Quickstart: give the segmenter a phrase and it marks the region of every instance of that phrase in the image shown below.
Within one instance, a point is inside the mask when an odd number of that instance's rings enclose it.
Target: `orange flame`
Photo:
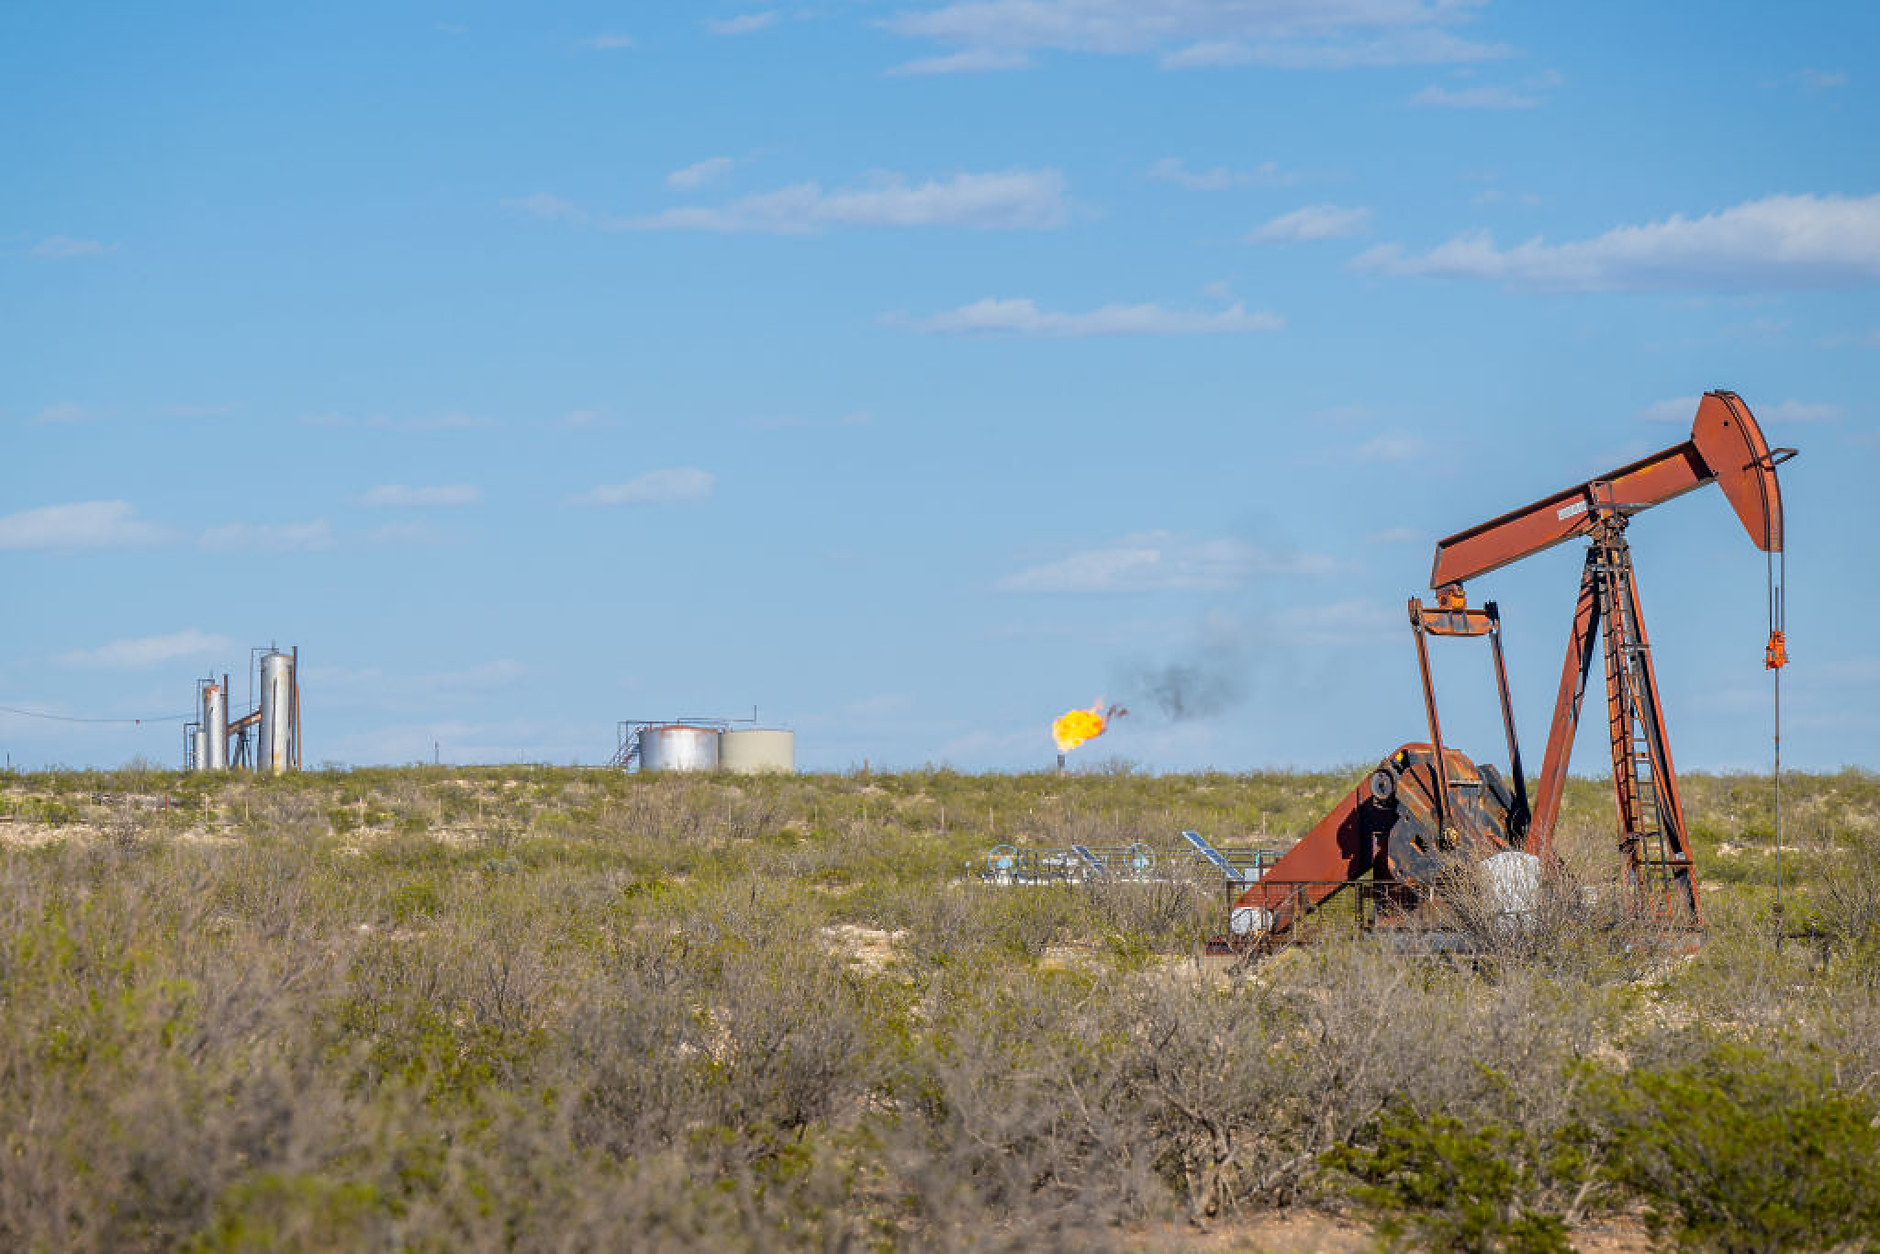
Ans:
[[[1111,720],[1127,714],[1127,710],[1112,705],[1106,708],[1100,698],[1090,709],[1075,709],[1067,712],[1053,722],[1052,731],[1059,753],[1065,753],[1102,734]]]

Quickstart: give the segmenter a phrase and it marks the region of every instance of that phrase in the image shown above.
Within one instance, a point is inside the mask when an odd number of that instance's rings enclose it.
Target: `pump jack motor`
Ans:
[[[1707,484],[1718,484],[1756,547],[1771,556],[1771,632],[1765,663],[1773,670],[1788,660],[1774,569],[1783,549],[1783,514],[1776,468],[1796,451],[1769,447],[1747,405],[1732,392],[1712,391],[1701,398],[1689,440],[1439,541],[1432,573],[1433,604],[1411,597],[1407,611],[1417,653],[1430,740],[1399,747],[1236,901],[1230,920],[1240,946],[1265,950],[1302,938],[1304,920],[1347,889],[1381,921],[1414,917],[1448,869],[1521,853],[1538,871],[1552,868],[1555,824],[1596,646],[1603,650],[1622,894],[1629,914],[1694,936],[1703,925],[1696,875],[1626,532],[1632,515]],[[1542,768],[1531,803],[1515,730],[1496,604],[1467,605],[1466,582],[1577,537],[1589,542]],[[1507,774],[1444,746],[1429,662],[1429,637],[1488,638],[1510,762]]]

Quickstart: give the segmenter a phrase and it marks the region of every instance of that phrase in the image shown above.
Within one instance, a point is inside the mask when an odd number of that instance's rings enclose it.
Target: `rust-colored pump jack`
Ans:
[[[1242,944],[1269,947],[1298,938],[1302,921],[1349,888],[1361,923],[1406,914],[1427,898],[1445,868],[1511,851],[1531,853],[1551,865],[1553,834],[1595,649],[1603,646],[1618,842],[1628,908],[1634,916],[1694,931],[1703,926],[1696,877],[1626,532],[1631,515],[1709,483],[1717,482],[1758,549],[1779,556],[1783,546],[1783,515],[1776,468],[1796,450],[1769,447],[1747,405],[1733,393],[1717,390],[1702,397],[1689,440],[1439,542],[1431,578],[1436,602],[1409,601],[1409,615],[1418,653],[1430,740],[1401,746],[1238,899],[1230,918]],[[1543,765],[1530,809],[1510,701],[1496,604],[1467,607],[1465,582],[1576,537],[1590,541]],[[1487,637],[1491,643],[1512,779],[1443,745],[1428,655],[1430,637]],[[1767,665],[1773,669],[1787,661],[1774,585]]]

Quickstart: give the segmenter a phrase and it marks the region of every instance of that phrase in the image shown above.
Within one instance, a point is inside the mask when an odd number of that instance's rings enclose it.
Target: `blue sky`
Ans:
[[[1875,377],[1880,364],[1880,120],[1868,51],[1880,45],[1880,11],[1866,4],[1525,6],[1409,0],[833,0],[811,5],[44,5],[0,10],[0,334],[1,566],[10,597],[0,705],[83,718],[182,714],[197,675],[244,668],[251,645],[301,646],[306,760],[604,760],[618,719],[749,712],[796,730],[801,764],[1033,769],[1050,762],[1049,720],[1101,696],[1135,711],[1081,754],[1168,769],[1358,764],[1425,735],[1403,600],[1423,589],[1435,539],[1685,437],[1701,390],[1734,388],[1799,459],[1784,468],[1791,541],[1784,758],[1800,767],[1880,766]],[[1639,517],[1631,531],[1675,751],[1683,767],[1756,768],[1769,759],[1763,563],[1713,488]],[[1538,763],[1581,561],[1570,545],[1470,585],[1501,604],[1526,755]],[[64,723],[0,713],[0,740],[16,765],[179,758],[178,726]],[[1455,645],[1438,656],[1446,721],[1459,747],[1500,762],[1485,656]],[[1179,718],[1155,698],[1171,674],[1187,677]],[[1602,770],[1603,747],[1583,737],[1576,765]]]

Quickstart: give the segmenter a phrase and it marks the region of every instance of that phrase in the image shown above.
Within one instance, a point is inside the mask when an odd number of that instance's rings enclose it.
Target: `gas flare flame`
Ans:
[[[1126,715],[1129,711],[1119,706],[1111,705],[1106,707],[1103,700],[1099,699],[1088,709],[1073,709],[1058,717],[1052,725],[1052,733],[1059,752],[1065,753],[1104,733],[1112,719]]]

